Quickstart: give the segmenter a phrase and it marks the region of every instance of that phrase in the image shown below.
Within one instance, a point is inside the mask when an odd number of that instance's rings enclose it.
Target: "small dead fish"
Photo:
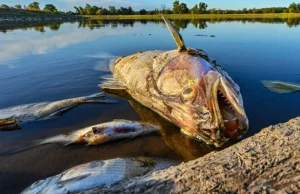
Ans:
[[[158,131],[158,127],[150,124],[125,120],[113,120],[115,121],[100,124],[87,127],[71,132],[67,134],[58,135],[48,138],[41,140],[37,140],[33,142],[30,146],[16,150],[6,152],[0,154],[0,156],[10,155],[24,151],[41,145],[58,143],[66,146],[66,145],[78,143],[86,143],[86,146],[93,145],[97,145],[117,140],[134,138],[140,136],[146,135],[153,132]]]
[[[130,179],[139,176],[155,171],[164,169],[170,166],[178,164],[177,162],[171,161],[158,160],[150,158],[142,157],[138,157],[136,158],[118,158],[114,159],[106,160],[95,161],[73,167],[55,176],[47,178],[48,179],[38,181],[34,183],[23,191],[22,194],[35,194],[39,193],[48,194],[65,194],[73,192],[78,192],[98,187],[108,186],[122,180]]]
[[[87,145],[96,145],[104,143],[111,141],[122,139],[132,138],[148,134],[158,130],[156,126],[144,123],[125,120],[115,120],[112,122],[104,123],[96,126],[92,126],[88,132],[83,135],[77,136],[78,137],[71,142],[72,143],[87,143]]]
[[[290,83],[281,81],[277,81],[263,80],[262,82],[264,86],[270,90],[271,91],[278,93],[284,93],[299,92],[300,90],[300,84]]]
[[[47,119],[52,118],[58,116],[76,106],[83,103],[110,103],[115,102],[106,99],[104,93],[99,93],[88,96],[80,97],[62,100],[54,102],[44,102],[17,106],[0,110],[0,129],[3,130],[7,127],[16,126],[20,123],[24,122],[37,120],[42,119]],[[7,123],[11,123],[8,126]]]

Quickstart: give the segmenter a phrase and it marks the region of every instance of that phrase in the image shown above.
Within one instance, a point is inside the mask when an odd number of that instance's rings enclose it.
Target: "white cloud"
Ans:
[[[64,31],[62,32],[58,31],[57,35],[51,36],[32,37],[28,36],[15,36],[8,34],[0,37],[1,44],[0,51],[0,64],[8,64],[7,62],[13,60],[17,60],[23,56],[30,55],[38,55],[45,54],[53,50],[57,49],[61,49],[67,47],[71,45],[94,40],[101,37],[111,35],[115,35],[133,32],[133,28],[120,28],[116,29],[106,28],[96,29],[91,32],[88,28],[82,29],[77,29],[69,28],[68,31]],[[23,31],[19,33],[24,33]]]

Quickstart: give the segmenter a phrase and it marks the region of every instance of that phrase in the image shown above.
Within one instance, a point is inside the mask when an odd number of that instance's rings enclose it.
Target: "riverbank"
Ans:
[[[9,8],[11,9],[0,8],[0,22],[17,22],[46,21],[63,21],[78,20],[83,19],[83,17],[74,15],[62,14],[64,13],[56,14],[53,13],[42,11],[26,10]]]
[[[265,128],[261,132],[234,145],[222,151],[210,153],[201,158],[148,175],[124,181],[108,187],[100,188],[87,191],[81,193],[87,194],[96,193],[276,193],[300,193],[300,165],[299,161],[300,157],[300,117],[299,117],[286,122],[288,123],[279,124]]]
[[[217,18],[224,19],[242,19],[261,18],[278,18],[282,19],[293,18],[300,18],[300,13],[281,13],[277,14],[276,13],[272,14],[165,14],[164,16],[169,19],[219,19]],[[161,16],[158,14],[156,15],[84,15],[83,17],[89,18],[92,19],[136,19],[143,20],[141,19],[147,20],[151,19],[152,20],[161,20]]]

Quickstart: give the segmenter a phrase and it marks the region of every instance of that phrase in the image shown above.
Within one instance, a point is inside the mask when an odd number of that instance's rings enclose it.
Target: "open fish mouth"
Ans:
[[[225,138],[236,139],[243,135],[247,132],[248,128],[248,120],[245,113],[242,103],[238,97],[239,94],[237,94],[229,87],[229,83],[223,78],[221,77],[214,83],[212,93],[213,91],[213,98],[212,98],[214,106],[214,115],[218,126],[220,131],[223,132],[223,137]]]

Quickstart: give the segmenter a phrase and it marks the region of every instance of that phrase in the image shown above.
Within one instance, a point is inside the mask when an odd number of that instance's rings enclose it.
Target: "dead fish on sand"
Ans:
[[[223,145],[228,138],[237,138],[246,133],[248,126],[248,120],[243,107],[243,102],[239,87],[230,77],[215,61],[211,60],[205,52],[200,49],[186,48],[183,39],[173,24],[162,16],[174,39],[178,47],[178,50],[164,51],[153,51],[139,52],[125,57],[117,58],[111,68],[114,78],[106,78],[106,81],[99,86],[103,89],[108,92],[116,90],[126,90],[134,99],[180,127],[182,132],[187,135],[196,139],[200,139],[204,141],[208,144],[213,144],[218,147]]]
[[[178,163],[171,161],[158,160],[150,158],[140,157],[135,158],[119,158],[107,160],[103,160],[90,162],[85,164],[79,165],[67,170],[62,173],[44,180],[37,181],[23,191],[22,194],[35,194],[39,193],[48,194],[65,194],[73,192],[78,192],[98,187],[108,186],[122,180],[130,179],[139,176],[169,167]]]
[[[33,142],[30,146],[16,150],[6,152],[0,154],[0,156],[10,155],[24,151],[41,145],[58,143],[59,144],[66,145],[78,143],[86,143],[87,146],[92,145],[97,145],[117,140],[134,138],[140,136],[146,135],[156,131],[158,131],[158,127],[150,124],[125,120],[115,120],[113,121],[104,123],[87,127],[71,132],[67,134],[59,135],[48,138],[41,140],[37,140]]]
[[[281,81],[277,81],[263,80],[262,82],[266,88],[267,88],[271,91],[278,93],[284,93],[299,92],[300,90],[300,84],[290,83]]]
[[[99,93],[88,96],[80,97],[62,100],[54,102],[46,102],[36,103],[18,106],[13,107],[0,110],[0,130],[10,129],[12,127],[18,127],[18,124],[24,122],[50,118],[55,117],[63,113],[80,104],[87,103],[111,103],[115,101],[105,99],[105,93]]]

